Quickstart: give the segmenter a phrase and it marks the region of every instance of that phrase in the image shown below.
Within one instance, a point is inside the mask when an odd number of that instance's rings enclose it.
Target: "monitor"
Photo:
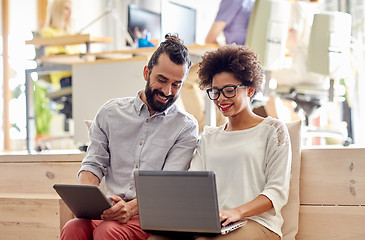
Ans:
[[[184,41],[185,45],[190,45],[195,43],[196,33],[196,9],[185,6],[167,0],[162,2],[161,16],[162,22],[161,21],[162,40],[166,33],[178,33],[179,37]]]
[[[161,39],[161,14],[154,12],[138,7],[135,5],[129,5],[128,8],[128,31],[131,36],[134,40],[138,38],[135,33],[135,28],[138,27],[141,33],[145,30],[151,34],[151,38]]]

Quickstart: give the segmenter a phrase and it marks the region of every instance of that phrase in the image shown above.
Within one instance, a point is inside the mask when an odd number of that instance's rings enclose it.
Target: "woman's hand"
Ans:
[[[221,222],[223,227],[228,225],[229,224],[233,222],[235,222],[241,219],[240,212],[238,209],[231,209],[229,210],[223,210],[219,211],[220,222]]]
[[[260,195],[251,201],[247,203],[237,207],[233,209],[225,210],[221,210],[219,211],[220,221],[222,222],[222,226],[226,226],[230,223],[235,222],[241,219],[252,216],[260,214],[269,210],[273,208],[273,205],[270,199],[264,195],[260,194]]]
[[[127,223],[132,216],[133,216],[132,209],[132,208],[129,203],[124,201],[121,197],[115,195],[110,197],[110,199],[114,202],[112,207],[104,211],[101,217],[104,220],[113,220],[122,223]]]

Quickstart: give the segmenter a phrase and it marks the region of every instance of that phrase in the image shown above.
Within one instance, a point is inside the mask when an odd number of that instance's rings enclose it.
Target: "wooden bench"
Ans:
[[[365,148],[322,148],[302,149],[300,184],[300,200],[299,231],[296,238],[298,240],[361,240],[365,239]]]
[[[64,183],[73,184],[77,183],[77,171],[79,170],[81,161],[86,154],[76,151],[59,151],[55,152],[46,152],[38,154],[29,154],[24,152],[4,154],[0,154],[0,239],[59,239],[60,235],[60,230],[67,221],[74,217],[68,208],[56,193],[52,187],[54,183]]]
[[[365,239],[365,230],[363,226],[365,222],[365,148],[344,148],[320,148],[302,149],[301,162],[300,191],[299,231],[296,237],[297,240],[361,240]],[[59,239],[60,228],[74,216],[56,194],[51,186],[55,183],[78,183],[76,174],[80,167],[80,162],[86,154],[77,152],[73,153],[60,152],[58,153],[43,153],[34,155],[22,154],[0,154],[0,227],[1,239]]]

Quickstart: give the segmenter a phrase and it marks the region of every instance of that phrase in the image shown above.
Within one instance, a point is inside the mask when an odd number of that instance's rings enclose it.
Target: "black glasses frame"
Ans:
[[[221,88],[215,88],[217,87],[211,88],[206,90],[208,97],[212,100],[216,100],[220,97],[220,93],[221,93],[227,98],[232,98],[236,96],[237,92],[237,88],[245,88],[248,86],[242,85],[228,85]],[[232,96],[226,96],[223,90],[228,87],[233,87],[234,89],[234,95]],[[213,89],[218,90],[218,92],[217,97],[213,98],[210,94],[212,93]]]

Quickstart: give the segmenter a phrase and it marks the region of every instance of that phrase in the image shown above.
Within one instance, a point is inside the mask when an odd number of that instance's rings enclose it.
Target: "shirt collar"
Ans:
[[[134,101],[134,104],[136,112],[140,115],[144,107],[148,112],[148,108],[146,104],[142,101],[141,97],[142,91],[144,91],[145,90],[140,90],[137,94],[137,96]],[[168,107],[165,111],[161,112],[157,112],[153,115],[155,116],[160,115],[164,115],[165,117],[168,113],[170,111],[175,108],[175,103],[171,105],[173,106]]]
[[[137,94],[137,95],[134,100],[134,105],[135,109],[138,114],[139,115],[140,115],[143,108],[144,107],[146,107],[147,109],[147,107],[143,101],[142,101],[140,97],[143,90],[140,90]]]

